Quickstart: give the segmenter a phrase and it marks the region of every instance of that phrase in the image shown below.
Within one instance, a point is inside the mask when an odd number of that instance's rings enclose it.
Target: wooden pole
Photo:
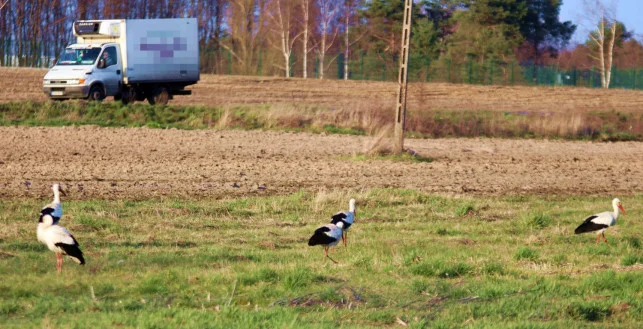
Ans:
[[[397,98],[395,126],[394,133],[395,142],[394,143],[394,153],[399,154],[403,152],[404,148],[404,133],[406,112],[407,92],[408,60],[411,26],[412,0],[405,0],[404,19],[402,33],[402,45],[400,55]]]

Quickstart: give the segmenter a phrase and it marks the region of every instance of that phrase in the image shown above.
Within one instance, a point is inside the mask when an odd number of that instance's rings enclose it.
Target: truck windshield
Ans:
[[[94,63],[98,56],[100,52],[101,48],[90,48],[82,49],[66,48],[61,55],[59,60],[57,61],[57,65],[90,65]]]

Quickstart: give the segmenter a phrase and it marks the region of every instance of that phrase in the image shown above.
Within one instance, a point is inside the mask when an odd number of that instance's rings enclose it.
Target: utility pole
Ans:
[[[396,118],[394,132],[394,153],[399,154],[403,152],[404,146],[404,136],[407,98],[407,93],[408,59],[411,28],[412,0],[405,0],[404,19],[402,33],[402,44],[400,54],[397,100],[396,111]]]

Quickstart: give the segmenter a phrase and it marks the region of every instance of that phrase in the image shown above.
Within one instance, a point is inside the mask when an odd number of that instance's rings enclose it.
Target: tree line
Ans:
[[[198,21],[202,71],[209,73],[290,76],[324,78],[347,78],[359,68],[362,73],[376,68],[384,72],[395,72],[397,67],[403,14],[403,1],[394,0],[100,0],[0,0],[0,65],[47,66],[73,40],[72,21],[88,19],[197,17]],[[410,57],[420,63],[446,63],[455,67],[497,69],[496,74],[509,74],[509,63],[521,65],[556,65],[561,68],[591,69],[599,66],[601,54],[606,55],[609,41],[613,40],[614,55],[608,64],[623,68],[640,66],[643,55],[643,48],[623,24],[607,17],[597,18],[597,28],[587,38],[587,42],[568,50],[568,43],[577,26],[570,21],[560,21],[559,14],[562,1],[539,0],[416,0],[414,5]],[[605,47],[596,42],[597,36],[606,40]],[[428,64],[417,65],[429,75]]]

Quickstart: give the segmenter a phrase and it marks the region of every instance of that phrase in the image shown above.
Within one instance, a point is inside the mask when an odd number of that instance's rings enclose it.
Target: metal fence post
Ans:
[[[386,62],[383,62],[383,69],[382,74],[381,81],[386,81]]]
[[[344,56],[343,51],[342,53],[340,49],[337,59],[337,71],[338,79],[342,79],[344,74],[343,69],[344,71]]]
[[[473,66],[473,62],[471,57],[469,55],[468,60],[468,84],[472,84]]]
[[[513,87],[514,83],[514,63],[515,63],[512,59],[510,66],[510,83]]]
[[[360,79],[363,80],[364,80],[364,55],[366,55],[362,52],[360,52],[360,58],[361,62],[360,67]]]
[[[228,50],[227,52],[228,66],[227,74],[230,75],[231,75],[232,67],[232,56],[231,51]]]
[[[490,63],[489,65],[490,69],[489,76],[489,85],[493,85],[493,59],[490,59]]]
[[[319,55],[316,55],[315,57],[314,72],[315,78],[319,78]]]
[[[533,86],[533,84],[537,85],[538,83],[538,72],[536,71],[537,69],[535,63],[536,62],[532,63],[532,79],[531,83]]]
[[[637,89],[637,77],[638,69],[636,68],[634,68],[634,72],[633,83],[634,88],[632,89]]]
[[[260,77],[262,74],[262,64],[263,50],[261,49],[259,54],[258,65],[258,71],[257,73]]]

